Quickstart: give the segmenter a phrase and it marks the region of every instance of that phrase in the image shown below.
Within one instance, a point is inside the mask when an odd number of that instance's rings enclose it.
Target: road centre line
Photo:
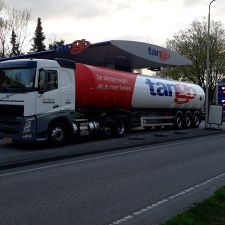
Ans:
[[[113,222],[108,225],[118,225],[129,220],[136,218],[142,214],[143,214],[150,211],[155,208],[156,208],[173,200],[193,191],[210,183],[223,177],[225,177],[225,173],[222,173],[207,180],[203,182],[188,188],[182,191],[170,196],[159,201],[155,203],[149,205],[134,212],[128,215],[124,216],[124,217]]]
[[[74,160],[69,162],[53,164],[53,165],[39,167],[31,169],[23,170],[15,172],[12,172],[0,174],[0,177],[4,177],[9,176],[22,174],[32,172],[48,169],[55,168],[68,165],[80,163],[89,161],[107,158],[134,153],[155,149],[168,147],[183,144],[190,143],[198,141],[207,140],[217,137],[220,137],[225,136],[225,134],[221,134],[223,135],[214,135],[209,137],[192,139],[192,140],[176,142],[177,143],[171,143],[160,145],[158,145],[150,147],[140,148],[133,150],[116,153],[109,154],[101,156],[91,157],[86,159]]]

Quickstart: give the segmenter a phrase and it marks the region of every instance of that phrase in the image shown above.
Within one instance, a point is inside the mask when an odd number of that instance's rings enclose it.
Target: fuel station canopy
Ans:
[[[0,61],[3,61],[11,59],[32,58],[50,59],[61,58],[74,61],[78,63],[81,63],[98,66],[110,66],[119,69],[129,71],[133,69],[140,69],[145,68],[156,69],[168,67],[182,66],[191,65],[192,63],[190,60],[179,54],[175,52],[165,48],[155,45],[142,42],[121,40],[114,40],[103,42],[91,44],[83,39],[75,41],[71,44],[64,45],[59,47],[56,47],[52,50],[45,51],[41,52],[37,52],[25,55],[22,55],[14,57],[1,59]]]

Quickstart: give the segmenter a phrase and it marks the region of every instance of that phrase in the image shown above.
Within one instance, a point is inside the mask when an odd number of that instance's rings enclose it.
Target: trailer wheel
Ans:
[[[201,122],[201,117],[199,112],[195,112],[193,116],[193,122],[192,127],[195,128],[199,127],[199,126]]]
[[[67,141],[67,130],[65,125],[61,122],[53,122],[55,123],[51,124],[48,130],[48,141],[51,147],[59,147],[64,145]]]
[[[104,139],[108,139],[113,136],[115,128],[115,121],[113,119],[109,118],[105,118],[102,123],[101,128],[101,134]]]
[[[176,129],[182,129],[183,127],[183,117],[184,119],[183,114],[182,112],[177,112],[175,118],[174,124]]]
[[[120,115],[122,116],[118,116],[116,117],[116,121],[115,136],[118,137],[123,137],[126,133],[128,126],[128,120],[126,116]]]
[[[188,113],[187,111],[184,117],[184,127],[188,129],[192,127],[193,121],[191,112],[188,111]]]

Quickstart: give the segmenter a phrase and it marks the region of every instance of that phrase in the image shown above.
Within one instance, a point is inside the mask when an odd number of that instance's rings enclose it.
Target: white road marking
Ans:
[[[150,147],[140,148],[134,150],[126,151],[118,153],[114,153],[101,156],[91,157],[86,159],[76,160],[68,162],[55,164],[52,165],[39,167],[31,169],[23,170],[15,172],[12,172],[0,174],[0,177],[4,177],[9,176],[22,174],[32,172],[48,169],[53,168],[69,165],[74,164],[100,159],[113,157],[117,156],[124,155],[132,153],[141,152],[143,151],[155,149],[168,147],[177,145],[190,143],[198,141],[207,140],[214,138],[219,137],[225,136],[225,134],[221,135],[217,135],[203,138],[198,138],[186,141],[181,141],[179,142],[160,145]]]
[[[110,225],[117,225],[132,219],[135,217],[137,217],[144,213],[151,211],[152,209],[160,206],[167,203],[168,202],[185,195],[186,194],[197,189],[210,183],[223,177],[225,177],[225,173],[222,173],[203,182],[193,186],[178,193],[170,196],[155,203],[147,206],[132,213],[128,215],[109,224]]]

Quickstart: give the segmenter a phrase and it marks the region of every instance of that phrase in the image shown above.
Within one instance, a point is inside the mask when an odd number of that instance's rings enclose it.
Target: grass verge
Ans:
[[[215,192],[215,194],[211,197],[200,203],[194,205],[194,207],[183,213],[177,215],[177,216],[170,220],[165,223],[161,224],[162,225],[225,225],[225,187],[223,187]]]

